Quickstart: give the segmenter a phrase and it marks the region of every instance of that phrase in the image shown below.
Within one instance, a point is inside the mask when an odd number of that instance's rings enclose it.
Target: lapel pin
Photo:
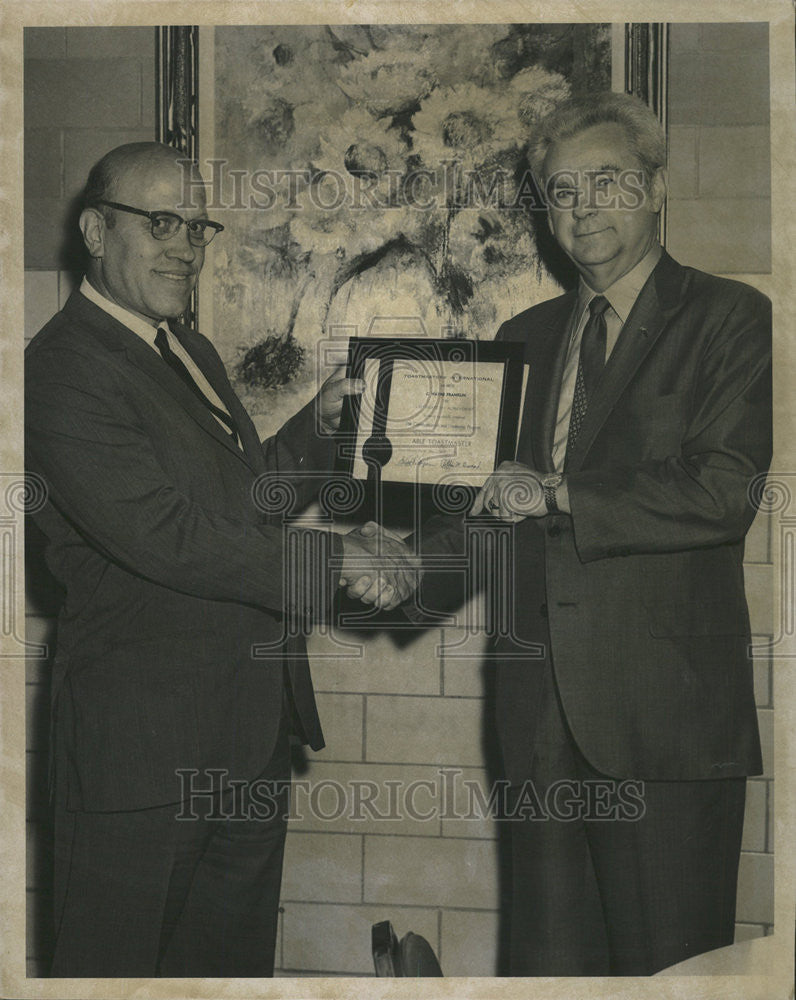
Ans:
[[[647,336],[648,332],[647,328],[645,327],[641,327],[640,326],[639,331],[643,336]]]

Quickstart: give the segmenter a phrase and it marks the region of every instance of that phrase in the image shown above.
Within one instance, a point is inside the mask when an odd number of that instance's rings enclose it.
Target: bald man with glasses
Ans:
[[[208,339],[180,324],[203,264],[206,246],[223,227],[208,218],[195,167],[189,173],[196,204],[183,208],[184,162],[177,151],[154,142],[121,146],[103,157],[88,176],[80,225],[89,260],[86,276],[61,311],[35,336],[26,353],[26,464],[46,485],[47,501],[34,517],[48,540],[47,561],[67,593],[59,615],[52,685],[52,784],[55,814],[55,947],[52,975],[65,977],[272,976],[290,773],[289,734],[317,749],[324,746],[303,641],[284,625],[287,615],[316,614],[318,609],[288,606],[286,593],[304,593],[284,559],[283,524],[257,508],[255,484],[262,474],[276,473],[302,505],[313,498],[333,460],[333,437],[345,395],[362,388],[335,371],[312,401],[263,443],[228,381],[221,359]],[[329,557],[345,559],[336,576],[355,584],[369,566],[375,589],[364,598],[387,608],[409,595],[414,578],[400,542],[383,537],[381,561],[370,555],[368,539],[307,531],[315,578],[338,585]],[[273,650],[265,659],[252,656],[255,645]]]

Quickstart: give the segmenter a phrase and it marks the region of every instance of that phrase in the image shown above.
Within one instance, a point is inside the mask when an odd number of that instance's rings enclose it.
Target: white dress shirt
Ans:
[[[163,329],[166,333],[170,349],[183,363],[202,392],[212,404],[228,414],[227,408],[189,354],[182,346],[176,336],[169,330],[167,322],[163,320],[156,324],[145,320],[104,296],[84,277],[80,286],[80,293],[136,334],[160,357],[160,353],[155,344],[155,338],[159,329]],[[225,432],[229,433],[229,427],[215,414],[208,410],[213,415]]]
[[[569,344],[562,377],[552,453],[554,467],[557,472],[563,471],[568,439],[570,419],[574,396],[582,334],[589,316],[589,304],[598,293],[589,287],[581,277],[576,307],[571,320]],[[643,287],[660,259],[662,248],[657,242],[634,267],[601,293],[608,300],[610,307],[604,313],[607,334],[606,345],[606,364],[610,357],[623,327]]]

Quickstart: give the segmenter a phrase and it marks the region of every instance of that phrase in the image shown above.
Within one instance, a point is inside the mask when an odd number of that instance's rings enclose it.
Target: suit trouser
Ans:
[[[289,796],[290,762],[287,720],[284,711],[275,750],[264,772],[245,788],[228,789],[211,799],[200,794],[187,803],[130,812],[96,813],[56,809],[55,854],[56,871],[55,892],[56,942],[51,975],[61,977],[265,977],[273,975],[279,897]],[[194,787],[210,787],[210,780],[198,775]]]
[[[511,974],[516,976],[649,975],[689,957],[733,943],[736,889],[745,799],[745,778],[697,781],[646,781],[641,789],[596,773],[580,753],[564,719],[552,671],[547,661],[531,774],[533,798],[512,788],[508,809],[535,802],[521,820],[507,820],[512,844]]]

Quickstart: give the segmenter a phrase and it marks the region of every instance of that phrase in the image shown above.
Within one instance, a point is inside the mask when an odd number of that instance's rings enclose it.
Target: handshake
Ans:
[[[344,555],[339,585],[347,587],[347,595],[387,611],[395,608],[413,594],[423,577],[419,558],[410,551],[401,538],[373,521],[369,521],[361,528],[356,529],[343,536]]]

